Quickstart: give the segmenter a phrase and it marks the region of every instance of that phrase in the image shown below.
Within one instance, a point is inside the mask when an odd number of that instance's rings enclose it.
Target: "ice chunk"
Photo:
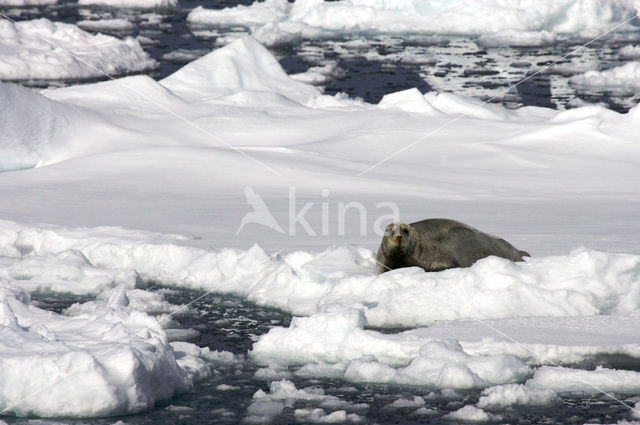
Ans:
[[[205,97],[216,97],[230,94],[241,91],[251,91],[276,93],[303,104],[307,104],[321,93],[317,89],[293,80],[285,73],[280,65],[267,49],[251,37],[244,37],[187,65],[173,74],[162,80],[161,84],[176,94],[186,99],[201,99]]]
[[[561,403],[561,399],[553,389],[539,389],[520,384],[509,384],[506,385],[491,387],[484,390],[478,402],[477,406],[483,409],[492,410],[503,409],[510,406],[544,406]]]
[[[640,89],[640,62],[628,62],[623,65],[602,71],[588,71],[583,74],[571,77],[570,84],[580,90],[601,91],[628,92],[633,92]]]
[[[111,7],[130,8],[156,8],[173,7],[177,5],[178,1],[176,0],[78,0],[78,5],[99,5]]]
[[[467,405],[445,416],[445,418],[450,420],[463,422],[478,423],[488,422],[492,420],[492,415],[491,415],[483,410],[471,405]]]
[[[386,335],[364,330],[362,316],[352,312],[316,314],[308,318],[295,318],[289,328],[274,328],[254,345],[251,355],[258,363],[299,364],[323,362],[341,364],[345,379],[360,382],[377,382],[420,385],[431,385],[441,388],[476,388],[498,383],[517,382],[529,374],[529,368],[516,357],[511,355],[475,356],[468,355],[456,341],[421,339],[400,335]],[[307,367],[305,374],[317,372],[326,376],[325,370]],[[333,373],[338,372],[340,368],[334,368]]]
[[[619,394],[636,394],[640,389],[640,372],[628,370],[619,370],[611,369],[600,366],[591,371],[571,368],[546,366],[541,368],[536,371],[532,379],[528,381],[526,385],[532,388],[541,390],[548,389],[558,392],[575,392],[590,393],[611,392]]]
[[[633,45],[628,45],[619,50],[619,57],[625,59],[639,59],[640,57],[640,44],[639,46]]]
[[[485,48],[502,47],[522,47],[541,46],[552,45],[556,43],[556,34],[546,31],[527,31],[505,30],[494,33],[481,35],[477,40],[478,45]]]
[[[416,88],[406,90],[385,95],[378,104],[378,107],[384,109],[399,109],[403,111],[424,114],[434,116],[440,115],[440,112],[433,107]]]
[[[0,380],[4,383],[0,388],[1,410],[19,415],[33,415],[45,417],[89,417],[108,416],[139,412],[151,408],[157,401],[170,399],[176,392],[187,390],[194,378],[208,374],[208,366],[201,358],[201,354],[182,353],[170,346],[159,322],[146,314],[125,305],[124,285],[116,289],[108,303],[94,303],[94,308],[76,316],[63,316],[36,308],[19,290],[0,280],[0,323],[4,324],[0,332]]]
[[[14,23],[6,20],[0,20],[0,78],[6,80],[45,79],[83,79],[118,75],[154,68],[157,64],[142,48],[139,42],[132,38],[120,39],[102,34],[91,35],[72,24],[50,21],[43,18],[35,20]],[[16,50],[21,54],[15,55]]]

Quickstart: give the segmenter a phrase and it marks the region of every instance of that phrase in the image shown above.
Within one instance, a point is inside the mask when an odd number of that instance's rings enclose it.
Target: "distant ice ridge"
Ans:
[[[219,10],[210,10],[198,7],[189,14],[188,21],[195,25],[244,25],[250,28],[254,36],[268,44],[276,44],[299,38],[329,37],[342,34],[363,33],[428,33],[477,35],[497,33],[493,40],[508,31],[515,36],[515,45],[538,43],[548,44],[555,41],[555,33],[589,37],[598,35],[622,23],[636,14],[640,5],[632,0],[528,0],[516,2],[504,0],[460,0],[448,2],[437,0],[344,0],[333,2],[326,2],[322,0],[298,0],[291,4],[284,0],[267,0],[263,2],[256,2],[250,6],[240,6]],[[620,26],[620,30],[630,29],[635,25],[633,21]],[[500,45],[507,40],[503,37]],[[489,45],[497,45],[492,40]]]
[[[75,25],[42,19],[12,23],[4,19],[0,20],[0,79],[9,80],[44,79],[81,79],[122,74],[147,70],[156,66],[156,62],[144,51],[138,41],[129,37],[123,40],[103,34],[93,35],[82,30]]]
[[[98,417],[134,413],[147,410],[160,401],[169,399],[178,392],[187,390],[196,378],[210,373],[210,364],[206,359],[217,355],[187,342],[170,344],[159,321],[143,312],[144,306],[141,300],[151,301],[148,296],[138,300],[135,309],[130,304],[130,300],[135,294],[128,291],[126,285],[120,285],[86,308],[77,304],[66,316],[39,309],[31,302],[28,294],[4,279],[0,280],[0,409],[4,414],[11,413],[21,416],[62,417]]]

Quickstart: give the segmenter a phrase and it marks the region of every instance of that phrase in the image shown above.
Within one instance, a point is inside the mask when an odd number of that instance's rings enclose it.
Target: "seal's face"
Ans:
[[[398,222],[388,225],[386,229],[383,240],[386,247],[390,252],[401,252],[410,254],[413,250],[415,243],[415,237],[414,235],[415,231],[409,224]]]

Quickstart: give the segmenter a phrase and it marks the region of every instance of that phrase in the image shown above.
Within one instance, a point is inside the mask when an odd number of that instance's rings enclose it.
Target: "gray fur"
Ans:
[[[505,240],[480,231],[463,223],[447,219],[427,219],[412,224],[398,223],[392,223],[387,227],[377,254],[378,274],[389,270],[404,267],[418,266],[427,271],[438,271],[450,268],[461,267],[469,267],[478,260],[493,255],[508,259],[512,261],[522,261],[524,256],[530,256],[527,252],[519,250]]]

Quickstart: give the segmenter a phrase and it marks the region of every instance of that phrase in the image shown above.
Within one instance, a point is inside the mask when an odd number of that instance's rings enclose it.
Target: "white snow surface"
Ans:
[[[273,306],[297,315],[288,328],[274,328],[255,343],[250,356],[265,368],[260,375],[272,380],[284,371],[302,376],[463,389],[483,389],[483,401],[458,413],[463,418],[511,406],[553,402],[556,394],[577,389],[579,381],[561,379],[556,364],[570,365],[594,385],[607,384],[610,391],[637,392],[637,372],[606,368],[580,372],[578,366],[595,358],[640,357],[637,323],[640,312],[639,192],[631,182],[640,181],[639,107],[623,115],[593,105],[563,112],[531,107],[509,110],[452,94],[408,90],[388,95],[377,106],[345,97],[322,95],[317,89],[288,77],[271,54],[252,37],[238,40],[195,61],[160,82],[141,76],[40,92],[0,83],[0,167],[0,194],[10,202],[0,203],[0,315],[4,324],[0,361],[15,362],[1,371],[16,384],[3,388],[3,410],[54,375],[42,373],[28,382],[12,372],[47,365],[64,374],[78,366],[109,404],[94,402],[85,390],[66,405],[64,380],[52,384],[61,397],[44,401],[38,397],[10,408],[18,414],[89,416],[137,412],[187,387],[207,370],[207,361],[236,361],[229,353],[208,353],[190,344],[169,341],[158,320],[174,308],[156,297],[145,298],[133,288],[139,280],[240,295],[261,305]],[[520,264],[491,256],[468,268],[429,273],[413,267],[376,275],[373,257],[380,240],[379,230],[398,216],[408,222],[435,216],[452,217],[504,238],[534,255]],[[34,308],[26,291],[48,290],[97,295],[93,304],[71,308],[63,317]],[[297,416],[305,421],[360,420],[353,408],[320,404],[298,409]],[[287,402],[271,396],[248,410],[256,421],[279,414]],[[160,393],[148,388],[156,379],[169,381]],[[81,343],[67,329],[69,325],[88,335]],[[412,327],[405,332],[382,332],[374,328]],[[96,359],[97,350],[116,346],[112,353]],[[118,354],[130,362],[110,364]],[[189,354],[176,362],[176,350]],[[152,319],[145,311],[162,314]]]
[[[127,73],[147,70],[156,66],[156,62],[143,50],[139,42],[132,38],[119,39],[108,35],[87,33],[75,25],[59,22],[52,22],[45,18],[14,23],[4,19],[0,20],[0,79],[7,80],[52,79],[84,79],[109,75],[115,76]]]
[[[206,9],[200,6],[189,14],[188,21],[194,25],[243,25],[250,28],[254,36],[268,44],[276,44],[301,38],[329,37],[338,35],[394,33],[427,34],[509,34],[518,45],[536,45],[553,43],[555,38],[552,33],[591,37],[615,28],[622,30],[634,28],[631,19],[639,10],[640,4],[633,0],[523,0],[516,2],[504,0],[460,0],[452,1],[430,0],[344,0],[333,2],[326,2],[322,0],[298,0],[294,3],[289,3],[285,0],[268,0],[247,6],[242,5],[220,10]],[[487,41],[495,45],[495,36]],[[499,36],[500,44],[504,43],[504,37]],[[540,34],[532,36],[532,31]]]

